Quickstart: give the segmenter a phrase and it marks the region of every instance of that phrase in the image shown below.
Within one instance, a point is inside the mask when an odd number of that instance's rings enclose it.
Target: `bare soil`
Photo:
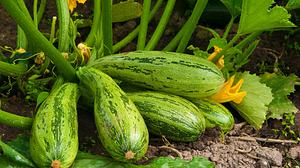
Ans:
[[[257,131],[248,125],[238,116],[236,116],[236,123],[234,128],[231,132],[224,136],[220,135],[218,129],[208,129],[197,141],[190,143],[186,143],[167,141],[161,137],[151,135],[149,148],[145,158],[141,163],[145,163],[149,159],[160,156],[179,157],[186,159],[190,159],[194,156],[203,156],[214,162],[217,168],[260,168],[293,167],[300,166],[300,144],[287,138],[275,133],[274,129],[278,130],[282,129],[280,121],[276,120],[267,122],[261,130]],[[264,71],[274,72],[274,64],[278,64],[280,69],[287,74],[294,73],[300,76],[300,58],[297,49],[289,46],[292,41],[300,41],[300,35],[296,34],[288,35],[288,40],[286,32],[265,33],[261,38],[261,42],[253,55],[249,63],[245,68],[253,73],[260,73]],[[102,155],[108,155],[102,147],[98,139],[93,117],[91,111],[80,109],[78,113],[79,123],[79,128],[80,150]],[[0,95],[1,99],[0,108],[7,111],[21,115],[32,117],[35,110],[35,104],[24,100],[24,95],[17,93],[14,95]],[[10,46],[15,48],[16,34],[16,26],[1,6],[0,9],[0,46]],[[172,17],[164,36],[157,49],[161,49],[171,37],[175,35],[179,28],[185,21],[181,11],[177,11]],[[114,24],[114,42],[120,40],[138,24],[138,20],[134,20],[126,22]],[[204,49],[212,35],[198,28],[191,39],[191,44]],[[29,131],[12,128],[4,125],[0,125],[0,135],[4,141],[13,139],[20,134],[30,134]],[[51,5],[46,9],[47,13],[43,21],[45,31],[47,31],[49,20],[56,11]],[[295,93],[289,97],[300,109],[300,91],[298,87]],[[300,132],[300,111],[296,116],[294,131]],[[126,47],[121,51],[128,51],[135,50],[135,40]],[[158,15],[150,25],[150,29],[154,30],[159,20]],[[79,8],[80,11],[89,11],[90,3]],[[84,29],[81,34],[84,36],[88,30]],[[223,32],[222,26],[218,31]],[[86,12],[87,16],[90,13]]]

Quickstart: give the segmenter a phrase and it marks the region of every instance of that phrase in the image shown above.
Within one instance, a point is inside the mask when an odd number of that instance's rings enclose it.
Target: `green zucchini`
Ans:
[[[205,99],[193,99],[192,102],[197,106],[204,116],[206,121],[206,128],[209,128],[218,127],[225,133],[226,133],[232,129],[234,125],[234,120],[233,116],[229,110],[221,104],[211,100]]]
[[[95,121],[100,139],[104,147],[111,155],[115,159],[124,162],[129,162],[138,160],[142,158],[146,152],[148,147],[149,135],[146,125],[141,115],[132,101],[127,96],[121,88],[115,83],[113,79],[104,73],[96,69],[84,67],[77,70],[77,75],[80,81],[83,91],[91,93],[94,98],[94,111]]]
[[[77,112],[76,108],[79,95],[78,85],[73,83],[65,83],[59,87],[54,89],[46,99],[41,105],[38,110],[33,123],[32,130],[32,134],[30,138],[30,151],[33,161],[40,167],[66,168],[70,167],[75,159],[78,149],[78,129]]]
[[[194,141],[204,132],[205,128],[205,120],[203,116],[195,105],[189,101],[181,97],[174,95],[169,94],[150,91],[146,91],[144,92],[138,92],[128,93],[129,98],[133,101],[138,108],[143,117],[150,132],[157,135],[162,135],[169,139],[176,141]]]
[[[185,97],[190,97],[197,98],[210,96],[219,91],[222,87],[225,81],[222,73],[215,64],[205,59],[198,57],[181,53],[157,51],[137,51],[135,52],[122,53],[109,56],[103,57],[90,64],[90,66],[94,67],[113,77],[135,85],[141,86],[150,89],[167,92]]]

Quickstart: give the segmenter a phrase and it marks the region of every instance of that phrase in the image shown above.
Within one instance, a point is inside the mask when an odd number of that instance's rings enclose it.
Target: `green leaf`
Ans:
[[[275,0],[243,0],[241,16],[238,30],[238,34],[242,35],[254,32],[261,31],[268,31],[279,28],[290,27],[295,27],[295,25],[291,22],[289,20],[291,16],[285,8],[275,5],[277,6],[271,7]]]
[[[40,92],[37,98],[37,100],[36,107],[37,107],[48,97],[49,93],[50,92],[41,91],[43,92]]]
[[[224,48],[227,44],[227,43],[226,39],[220,38],[221,37],[217,38],[216,37],[211,39],[210,38],[210,42],[207,48],[207,50],[211,49],[213,46],[217,46],[221,48]]]
[[[132,1],[125,1],[123,2],[122,2],[115,4],[112,5],[112,21],[115,22],[122,22],[137,18],[141,16],[142,12],[142,6],[140,3]]]
[[[292,74],[288,76],[278,75],[274,73],[273,74],[267,73],[266,73],[260,78],[262,78],[261,82],[265,83],[268,87],[272,88],[272,91],[274,99],[272,101],[269,105],[269,113],[268,117],[271,118],[282,119],[283,115],[289,113],[296,113],[297,109],[294,105],[288,98],[287,96],[291,93],[295,91],[294,85],[298,78],[297,76]]]
[[[209,55],[207,51],[200,50],[198,47],[193,47],[195,46],[191,45],[187,47],[187,49],[192,51],[195,56],[200,57],[202,58],[207,59]]]
[[[295,9],[300,8],[300,0],[289,0],[285,7],[287,10],[291,10]]]
[[[93,155],[83,152],[79,152],[77,157],[74,163],[72,168],[79,168],[83,167],[88,168],[96,168],[100,167],[105,168],[184,168],[213,168],[214,164],[205,158],[201,157],[195,157],[190,161],[183,160],[179,158],[174,159],[167,157],[160,157],[155,159],[148,164],[146,165],[135,165],[127,163],[121,163],[106,157],[101,156]]]
[[[239,14],[240,16],[242,4],[242,0],[220,0],[226,7],[229,11],[232,17],[237,17]]]
[[[269,105],[273,98],[272,93],[270,88],[260,82],[260,78],[254,74],[253,75],[248,72],[243,72],[245,73],[239,74],[238,75],[240,79],[244,79],[244,82],[240,90],[242,91],[246,91],[247,93],[243,100],[240,104],[232,103],[231,104],[247,122],[255,128],[259,130],[266,119],[266,117],[268,108],[267,106]]]
[[[3,168],[30,168],[30,167],[16,163],[17,162],[13,162],[8,158],[2,155],[0,155],[0,167]]]
[[[28,159],[17,151],[11,147],[0,140],[0,146],[2,150],[4,156],[5,156],[11,160],[13,162],[14,162],[25,165],[31,167],[35,167],[33,163]]]

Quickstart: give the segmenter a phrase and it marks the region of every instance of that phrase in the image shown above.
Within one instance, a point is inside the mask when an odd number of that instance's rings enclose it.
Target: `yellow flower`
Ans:
[[[243,99],[246,95],[247,94],[246,91],[243,91],[239,92],[240,89],[244,81],[243,79],[240,79],[236,85],[232,86],[234,81],[235,76],[231,76],[228,81],[224,84],[223,88],[217,93],[211,96],[210,98],[220,103],[222,103],[232,101],[238,104],[242,102]]]
[[[68,0],[68,6],[70,11],[73,12],[73,11],[77,6],[77,2],[83,4],[88,0]]]
[[[209,55],[208,60],[211,61],[222,51],[222,48],[218,47],[219,46],[214,46],[214,51],[213,53]],[[219,69],[222,69],[224,66],[224,55],[223,55],[217,60],[216,64]]]

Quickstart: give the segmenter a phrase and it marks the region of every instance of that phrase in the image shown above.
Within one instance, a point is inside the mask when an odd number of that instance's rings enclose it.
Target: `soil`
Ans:
[[[217,168],[260,168],[293,167],[300,166],[300,144],[288,137],[275,133],[274,129],[278,130],[282,129],[281,122],[277,120],[271,120],[266,123],[260,131],[255,130],[237,116],[235,125],[233,130],[224,136],[221,136],[218,129],[208,129],[196,142],[186,143],[168,141],[164,138],[151,135],[149,148],[144,160],[140,161],[141,164],[158,156],[181,157],[188,160],[195,156],[203,156],[214,162]],[[283,32],[274,32],[264,34],[260,37],[261,41],[254,53],[250,61],[243,69],[256,73],[261,73],[265,71],[271,72],[280,70],[287,74],[294,73],[300,76],[300,58],[298,49],[292,46],[295,42],[300,41],[300,34],[294,34]],[[80,150],[102,155],[109,156],[102,147],[98,139],[93,117],[91,111],[80,108],[78,113],[79,123],[79,132]],[[14,95],[1,95],[0,108],[7,111],[21,115],[32,117],[36,105],[28,101],[24,100],[24,95],[17,93]],[[10,46],[15,49],[16,33],[16,25],[0,5],[0,46]],[[182,11],[178,10],[173,15],[164,36],[156,49],[162,49],[168,40],[175,35],[179,28],[185,21]],[[114,24],[114,42],[120,40],[138,24],[138,20],[132,20],[127,22]],[[204,50],[211,36],[208,32],[204,31],[200,28],[197,28],[192,38],[190,43]],[[0,125],[0,136],[5,141],[13,139],[21,134],[30,134],[29,131],[9,127],[4,125]],[[46,33],[49,26],[49,21],[55,12],[53,5],[49,5],[46,10],[47,11],[41,27]],[[290,98],[300,110],[300,90],[298,86]],[[300,111],[296,116],[294,130],[300,134]],[[154,31],[160,17],[156,16],[148,29]],[[130,51],[135,50],[135,41],[134,41],[121,50],[123,51]],[[90,3],[79,7],[78,11],[85,11],[88,17]],[[88,30],[84,29],[81,33],[83,37]],[[218,31],[222,32],[224,27],[219,27]]]

